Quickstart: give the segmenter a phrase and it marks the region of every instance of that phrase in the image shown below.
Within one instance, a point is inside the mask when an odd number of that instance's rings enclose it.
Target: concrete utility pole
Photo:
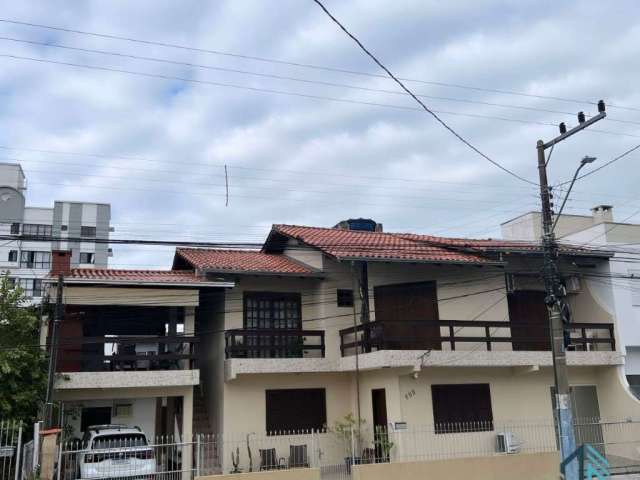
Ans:
[[[542,224],[543,232],[542,243],[544,255],[543,277],[547,295],[545,301],[548,307],[555,382],[555,404],[562,461],[570,456],[576,449],[568,374],[566,359],[566,351],[568,335],[565,335],[569,320],[566,313],[568,311],[565,299],[566,292],[557,265],[558,249],[553,230],[554,225],[551,200],[552,196],[547,177],[547,166],[548,162],[545,156],[545,151],[574,134],[606,117],[604,101],[598,103],[598,115],[586,120],[583,111],[578,114],[579,125],[568,131],[563,122],[560,126],[561,135],[546,143],[540,139],[537,143],[537,152],[542,213]],[[571,480],[579,480],[579,475],[577,462],[572,462],[567,468],[566,479]]]
[[[50,429],[54,426],[53,395],[58,348],[58,328],[63,316],[63,293],[64,277],[61,272],[58,277],[57,286],[57,296],[53,322],[50,339],[49,346],[48,380],[44,407],[46,428]]]

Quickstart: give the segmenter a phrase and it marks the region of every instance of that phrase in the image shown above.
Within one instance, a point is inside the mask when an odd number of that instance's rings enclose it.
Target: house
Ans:
[[[613,207],[609,205],[598,205],[591,210],[591,215],[572,215],[564,214],[559,218],[557,226],[557,235],[562,242],[608,250],[615,254],[610,261],[610,278],[602,277],[598,279],[592,276],[592,282],[608,282],[611,286],[612,299],[608,302],[616,313],[619,332],[621,354],[624,355],[626,378],[635,394],[640,396],[640,330],[637,325],[640,320],[640,285],[636,277],[640,274],[640,251],[636,250],[640,239],[640,225],[614,221]],[[506,222],[501,225],[503,237],[509,239],[515,239],[536,241],[541,236],[541,220],[539,212],[529,212]]]
[[[140,427],[151,443],[161,436],[178,439],[191,439],[194,422],[202,421],[193,415],[200,399],[200,370],[198,338],[195,333],[201,298],[219,290],[232,287],[232,282],[198,277],[193,272],[141,270],[87,269],[72,268],[70,251],[54,251],[53,267],[48,280],[51,298],[56,298],[58,274],[64,274],[63,293],[64,314],[58,330],[57,373],[53,400],[61,405],[65,440],[79,439],[90,425],[122,424]],[[53,319],[49,319],[44,335],[48,334]]]
[[[89,268],[107,268],[110,252],[107,242],[95,242],[96,239],[108,240],[110,230],[110,204],[64,201],[55,201],[53,208],[25,206],[25,194],[27,183],[22,167],[18,164],[0,163],[0,235],[16,238],[3,242],[0,248],[0,271],[22,287],[26,296],[30,298],[32,303],[40,303],[43,293],[42,281],[48,274],[51,267],[51,251],[58,249],[69,249],[72,253],[71,263],[76,267]],[[33,237],[30,241],[22,237]]]
[[[208,278],[223,278],[235,286],[218,290],[201,301],[200,341],[203,353],[201,377],[212,430],[226,436],[252,431],[275,437],[286,432],[321,430],[351,414],[369,426],[401,430],[436,424],[435,433],[490,432],[489,448],[493,450],[498,426],[513,421],[553,422],[552,394],[554,382],[547,315],[541,278],[542,252],[537,243],[508,240],[471,240],[386,232],[373,220],[358,219],[341,222],[334,229],[275,224],[260,251],[178,248],[172,269]],[[618,418],[640,414],[639,405],[621,380],[623,361],[610,286],[594,280],[592,273],[609,274],[611,252],[566,246],[560,248],[560,269],[570,279],[568,300],[574,313],[568,357],[575,415],[586,418]],[[603,432],[594,428],[581,441],[602,439]]]

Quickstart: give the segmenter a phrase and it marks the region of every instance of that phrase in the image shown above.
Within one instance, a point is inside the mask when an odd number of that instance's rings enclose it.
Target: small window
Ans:
[[[8,261],[11,262],[17,262],[18,258],[18,251],[16,250],[10,250],[8,256]]]
[[[68,231],[68,226],[66,225],[61,225],[61,231]]]
[[[349,289],[337,289],[337,307],[353,307],[353,290]]]
[[[80,255],[80,264],[94,264],[95,262],[95,254],[93,253],[81,252]]]
[[[457,385],[431,385],[433,411],[435,427],[435,434],[468,432],[493,431],[493,419],[489,384],[461,384]]]
[[[81,229],[80,233],[81,237],[96,237],[96,227],[92,226],[81,226]]]
[[[16,235],[20,233],[20,223],[12,223],[11,226],[10,233]]]
[[[325,389],[280,389],[276,390],[266,390],[266,429],[268,435],[276,435],[280,432],[289,432],[313,430],[322,430],[326,425],[326,398]]]

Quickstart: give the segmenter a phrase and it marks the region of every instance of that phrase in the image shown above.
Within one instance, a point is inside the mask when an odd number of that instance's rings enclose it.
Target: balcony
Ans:
[[[501,321],[475,321],[451,320],[429,321],[399,321],[390,322],[376,321],[340,330],[341,345],[340,350],[343,357],[361,353],[367,353],[384,350],[446,350],[453,351],[457,349],[479,351],[550,351],[549,329],[538,325],[517,324]],[[598,351],[615,351],[615,341],[613,324],[595,323],[572,323],[570,328],[571,336],[571,344],[568,350],[585,352]]]
[[[325,358],[325,340],[324,331],[316,330],[282,329],[234,329],[225,331],[225,354],[227,359],[262,358],[266,359],[287,358]]]
[[[194,370],[197,356],[196,347],[199,341],[198,337],[190,336],[152,336],[141,335],[137,336],[116,336],[82,337],[64,342],[60,347],[57,371],[62,372],[112,372],[123,371]]]

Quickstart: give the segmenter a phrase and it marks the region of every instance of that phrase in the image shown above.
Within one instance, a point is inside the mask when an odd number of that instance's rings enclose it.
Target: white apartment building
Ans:
[[[0,237],[15,236],[15,240],[3,240],[0,244],[0,271],[19,283],[34,303],[39,303],[43,293],[42,279],[49,273],[51,266],[51,251],[59,249],[70,250],[72,254],[71,262],[74,267],[87,268],[103,268],[107,267],[110,250],[107,243],[94,243],[94,239],[109,239],[111,213],[109,204],[66,201],[55,201],[52,207],[36,207],[26,206],[27,180],[20,164],[0,163]],[[33,236],[39,238],[25,241],[24,236]]]
[[[621,343],[620,348],[625,357],[625,370],[628,382],[636,395],[640,397],[640,248],[640,224],[633,224],[614,221],[612,205],[599,205],[591,209],[593,215],[562,215],[556,227],[556,235],[562,242],[590,247],[603,247],[616,253],[610,261],[610,277],[597,280],[602,284],[607,283],[612,285],[613,303],[617,319]],[[540,239],[542,233],[541,212],[529,212],[506,222],[501,225],[502,234],[505,239],[534,241]],[[581,282],[582,288],[587,288],[587,282]],[[609,303],[606,299],[602,299],[602,304]]]

